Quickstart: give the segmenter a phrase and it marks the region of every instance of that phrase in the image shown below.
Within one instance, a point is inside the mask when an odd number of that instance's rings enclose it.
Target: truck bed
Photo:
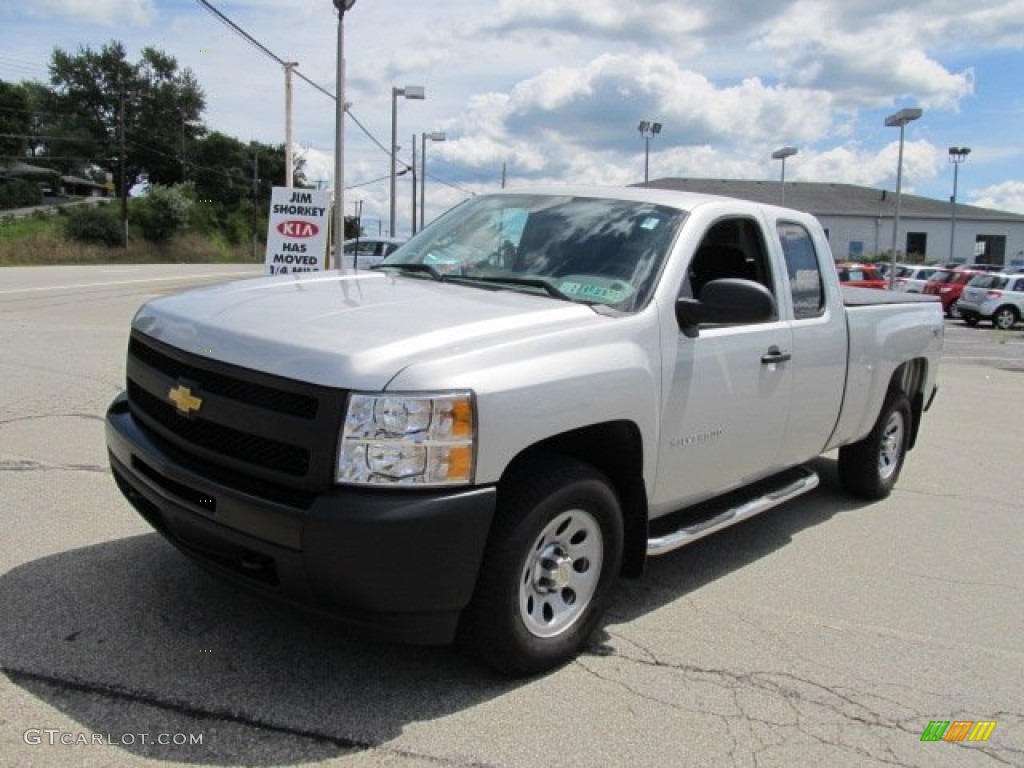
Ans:
[[[848,307],[857,306],[892,305],[939,301],[939,297],[931,295],[884,290],[851,286],[840,286],[844,305]]]

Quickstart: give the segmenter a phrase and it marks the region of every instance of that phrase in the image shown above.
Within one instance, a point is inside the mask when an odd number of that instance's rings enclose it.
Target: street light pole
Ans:
[[[893,229],[889,276],[889,287],[891,291],[895,288],[896,256],[900,216],[902,172],[905,128],[906,124],[921,117],[923,111],[919,108],[905,108],[885,118],[884,123],[885,127],[900,127],[900,133],[897,170],[897,184],[895,210]]]
[[[418,209],[417,204],[417,167],[416,144],[416,134],[414,133],[411,138],[412,158],[411,170],[412,174],[411,217],[411,234],[416,234],[417,230],[417,213]]]
[[[333,239],[333,253],[337,267],[342,269],[343,261],[342,257],[344,236],[344,129],[345,95],[344,42],[344,16],[346,11],[351,10],[357,0],[332,0],[338,12],[336,77],[337,83],[336,94],[335,164],[334,173],[335,189]]]
[[[662,128],[661,123],[644,120],[638,124],[638,129],[645,142],[645,156],[644,179],[644,185],[647,186],[649,182],[649,155],[650,139],[660,133]]]
[[[958,179],[958,166],[963,162],[971,151],[970,147],[949,147],[948,152],[950,161],[953,165],[954,169],[954,176],[953,193],[951,199],[951,226],[950,249],[950,262],[952,263],[955,259],[956,214],[957,191]]]
[[[397,99],[400,94],[407,99],[421,100],[425,98],[425,90],[423,86],[407,86],[403,88],[392,87],[391,134],[391,143],[390,152],[391,156],[390,167],[390,215],[389,232],[390,236],[395,237],[396,201],[396,158],[398,149],[397,142]]]
[[[786,159],[795,155],[798,151],[795,147],[787,146],[778,149],[771,154],[772,159],[776,159],[781,160],[781,178],[780,182],[781,194],[781,204],[785,206],[785,173]]]
[[[426,169],[426,143],[428,139],[434,142],[442,142],[446,140],[446,134],[440,130],[428,133],[425,132],[421,134],[421,159],[420,192],[419,228],[422,229],[425,225],[425,220],[424,216],[425,208],[425,191]]]

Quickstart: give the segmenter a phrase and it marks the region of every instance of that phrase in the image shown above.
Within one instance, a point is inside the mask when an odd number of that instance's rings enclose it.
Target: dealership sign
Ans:
[[[268,274],[285,274],[323,270],[324,266],[328,231],[329,195],[328,191],[278,187],[273,188],[267,240],[266,263]]]

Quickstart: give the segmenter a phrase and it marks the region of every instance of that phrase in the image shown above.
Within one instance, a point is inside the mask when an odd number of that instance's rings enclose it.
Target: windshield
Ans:
[[[1000,275],[983,274],[973,277],[968,284],[971,287],[990,289],[999,289],[1005,286],[1008,279],[1004,276]]]
[[[446,213],[376,267],[422,278],[443,280],[482,288],[523,291],[581,303],[609,306],[625,312],[635,312],[647,304],[685,214],[680,210],[642,202],[594,198],[527,194],[479,196]]]

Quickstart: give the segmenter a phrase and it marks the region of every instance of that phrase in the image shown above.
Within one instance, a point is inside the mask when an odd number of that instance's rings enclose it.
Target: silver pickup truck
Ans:
[[[875,500],[891,491],[933,396],[943,334],[942,305],[931,297],[840,287],[824,232],[814,218],[801,212],[731,199],[648,189],[558,188],[479,195],[445,214],[371,271],[307,274],[245,280],[156,299],[137,311],[128,348],[126,389],[109,408],[105,430],[113,474],[122,492],[153,527],[189,556],[236,582],[334,616],[351,626],[408,642],[458,642],[489,665],[512,674],[533,674],[572,659],[598,625],[619,577],[640,575],[647,557],[663,554],[813,489],[819,480],[806,462],[837,447],[839,478],[849,493]]]

